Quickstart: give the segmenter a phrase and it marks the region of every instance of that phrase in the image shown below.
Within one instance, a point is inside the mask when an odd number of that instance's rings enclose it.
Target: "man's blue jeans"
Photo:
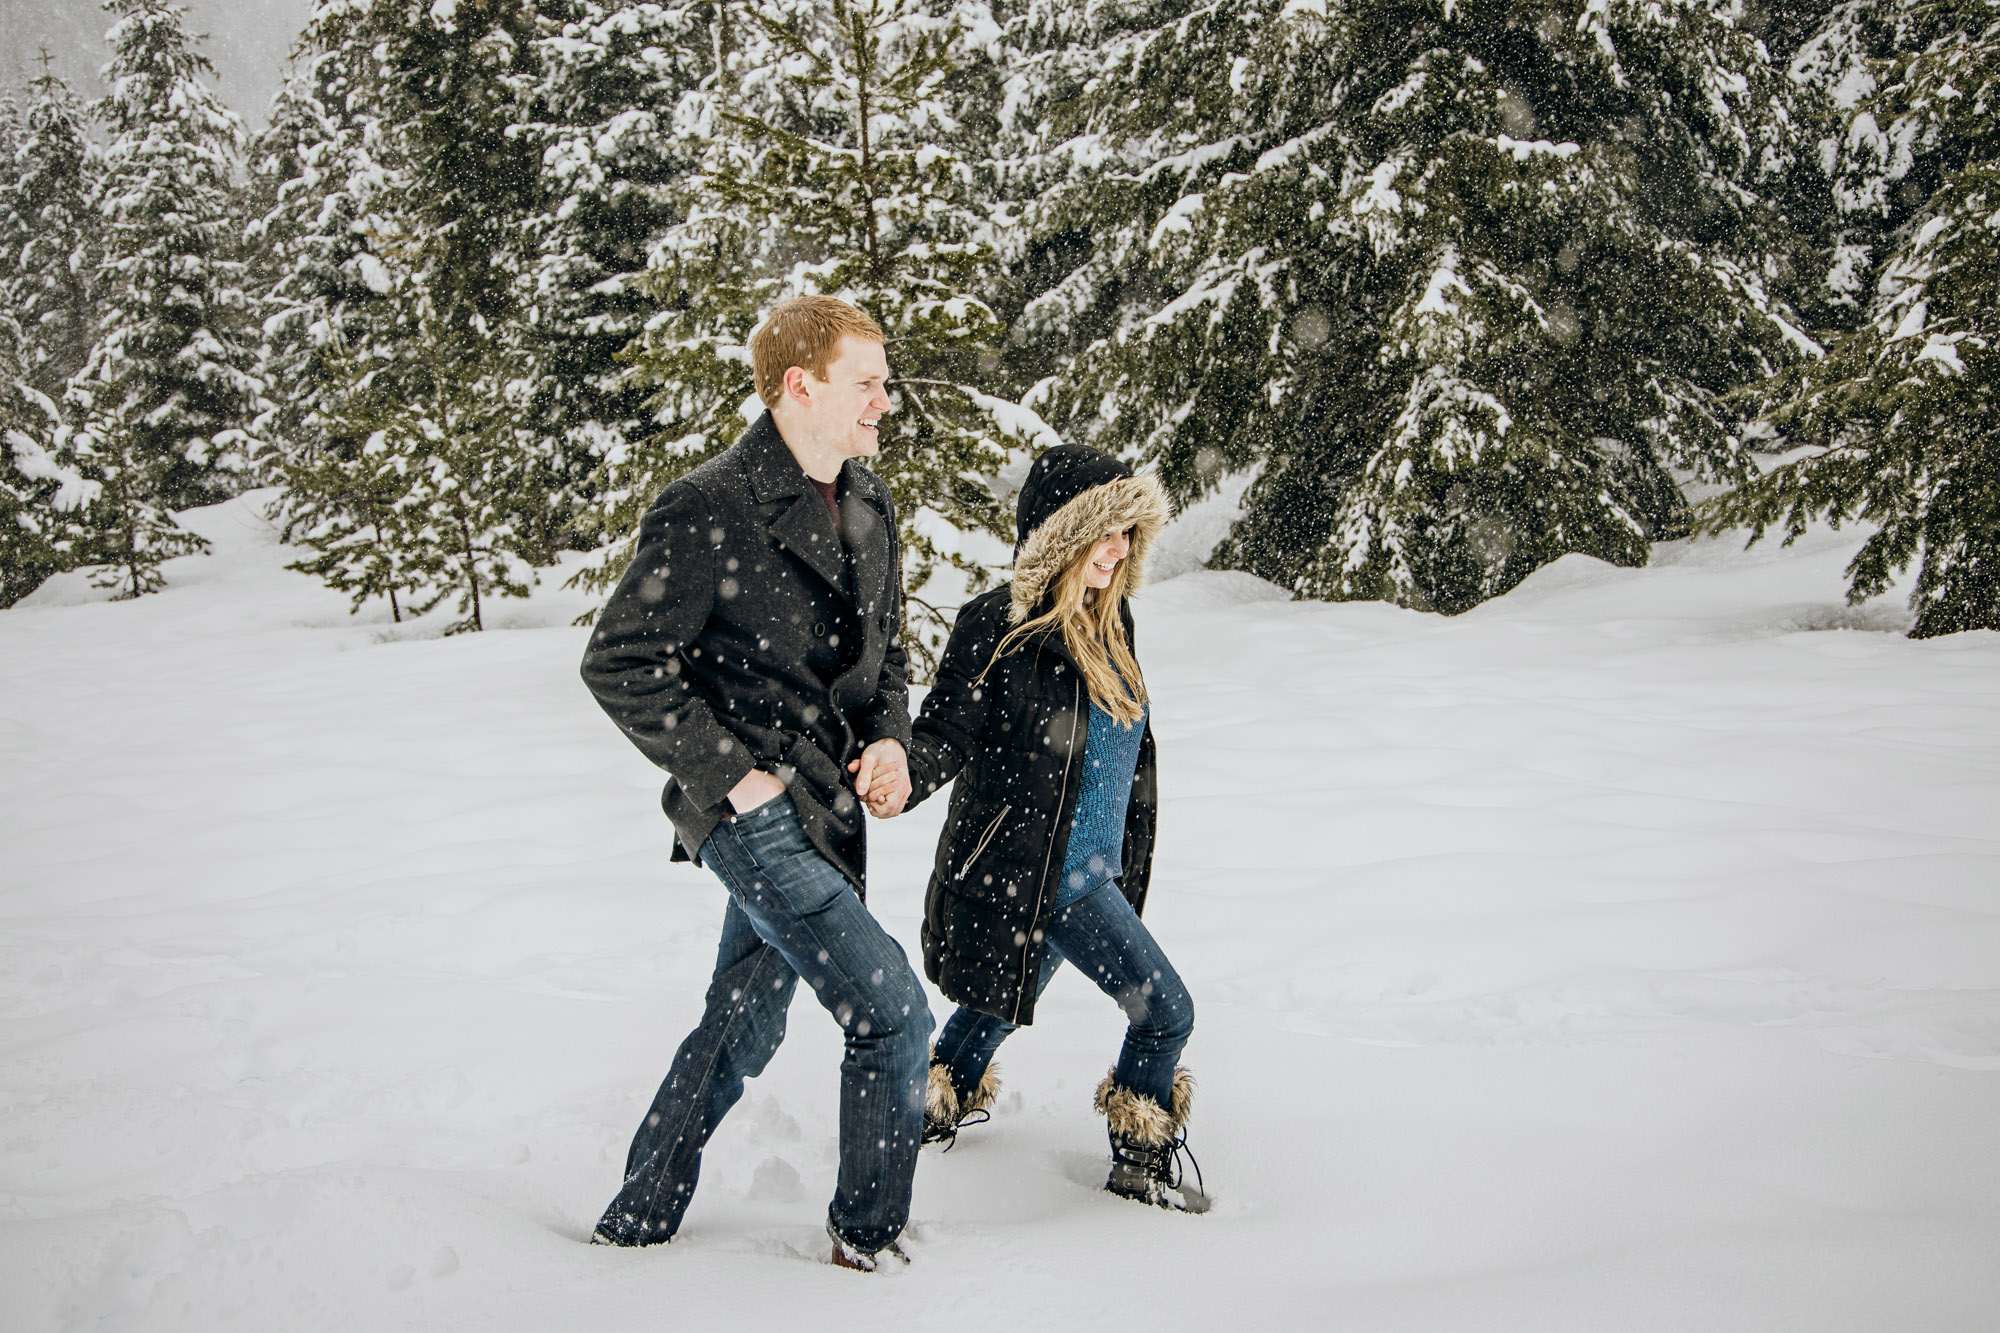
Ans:
[[[1193,1002],[1175,969],[1113,881],[1109,881],[1077,902],[1056,912],[1046,941],[1036,994],[1043,992],[1064,960],[1070,961],[1124,1008],[1130,1022],[1113,1078],[1121,1086],[1152,1098],[1160,1107],[1170,1108],[1174,1075],[1179,1057],[1194,1028]],[[944,1064],[961,1099],[978,1085],[1000,1044],[1018,1028],[1016,1024],[960,1006],[947,1021],[936,1045],[935,1058]]]
[[[717,962],[701,1021],[682,1044],[629,1150],[625,1184],[598,1227],[617,1244],[647,1244],[667,1240],[677,1231],[698,1179],[701,1151],[730,1107],[741,1098],[744,1080],[761,1073],[785,1036],[787,1009],[800,976],[844,1029],[838,1183],[828,1214],[836,1232],[858,1251],[873,1252],[895,1240],[906,1223],[921,1133],[927,1041],[934,1024],[923,991],[901,947],[874,919],[844,877],[808,842],[789,799],[782,797],[717,826],[701,848],[701,860],[721,879],[729,894]]]

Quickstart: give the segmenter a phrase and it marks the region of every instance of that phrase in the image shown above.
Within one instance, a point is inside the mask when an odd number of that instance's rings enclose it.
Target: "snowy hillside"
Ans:
[[[1202,1083],[1190,1135],[1218,1208],[1199,1219],[1149,1211],[1103,1196],[1104,1136],[1086,1101],[1115,1051],[1121,1016],[1072,971],[1003,1054],[998,1114],[919,1167],[909,1270],[872,1279],[826,1267],[821,1223],[834,1169],[836,1029],[802,999],[787,1044],[718,1136],[683,1236],[665,1250],[596,1250],[580,1242],[614,1187],[628,1136],[700,1003],[723,898],[705,873],[670,865],[656,775],[614,731],[577,682],[579,601],[556,590],[498,609],[503,631],[448,639],[364,614],[300,574],[247,500],[186,516],[217,553],[168,565],[166,594],[113,605],[67,574],[0,616],[0,1299],[10,1329],[1318,1328],[1374,1333],[1992,1330],[2000,1284],[2000,635],[1907,641],[1894,599],[1850,611],[1838,599],[1854,535],[1818,535],[1792,551],[1682,542],[1636,572],[1569,556],[1508,596],[1452,621],[1372,604],[1294,604],[1248,577],[1194,572],[1150,589],[1139,609],[1161,747],[1164,809],[1150,921],[1194,991],[1199,1019],[1187,1059]],[[910,948],[942,800],[877,830],[872,899]]]

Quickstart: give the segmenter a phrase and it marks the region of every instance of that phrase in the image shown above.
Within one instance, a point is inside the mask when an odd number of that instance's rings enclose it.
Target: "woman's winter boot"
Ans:
[[[1191,1106],[1194,1085],[1191,1075],[1184,1068],[1176,1070],[1170,1108],[1163,1108],[1153,1098],[1116,1084],[1114,1074],[1108,1074],[1096,1091],[1095,1106],[1106,1118],[1113,1160],[1105,1188],[1113,1194],[1149,1204],[1191,1212],[1206,1212],[1210,1203],[1203,1189],[1184,1186],[1178,1158],[1186,1152],[1185,1126]],[[1197,1180],[1202,1179],[1196,1163]]]
[[[990,1064],[971,1092],[961,1097],[951,1079],[948,1067],[933,1055],[928,1074],[922,1143],[944,1142],[946,1152],[955,1142],[956,1134],[961,1127],[990,1120],[989,1108],[997,1096],[998,1086],[997,1067]]]

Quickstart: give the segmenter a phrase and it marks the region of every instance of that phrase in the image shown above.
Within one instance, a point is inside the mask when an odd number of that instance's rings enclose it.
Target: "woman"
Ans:
[[[1032,1022],[1037,998],[1066,958],[1123,1007],[1130,1021],[1119,1060],[1097,1090],[1095,1105],[1105,1115],[1114,1160],[1105,1188],[1124,1197],[1188,1210],[1207,1206],[1199,1191],[1180,1189],[1174,1160],[1182,1144],[1194,1084],[1176,1063],[1193,1027],[1193,1004],[1173,967],[1140,919],[1148,882],[1157,808],[1154,752],[1144,681],[1131,647],[1133,627],[1126,599],[1139,585],[1145,555],[1169,514],[1158,482],[1089,447],[1061,445],[1038,458],[1019,497],[1015,579],[962,608],[909,747],[913,804],[958,778],[927,893],[922,939],[927,974],[958,1007],[933,1047],[926,1111],[926,1140],[953,1140],[960,1125],[984,1119],[997,1091],[992,1055],[1007,1035]]]

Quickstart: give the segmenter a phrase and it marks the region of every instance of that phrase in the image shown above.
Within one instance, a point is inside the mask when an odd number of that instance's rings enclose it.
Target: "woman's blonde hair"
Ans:
[[[981,679],[998,659],[1030,637],[1060,631],[1067,650],[1081,672],[1091,700],[1113,718],[1129,727],[1142,720],[1148,697],[1141,672],[1125,632],[1122,609],[1135,566],[1130,559],[1120,560],[1107,587],[1093,591],[1085,581],[1085,572],[1095,547],[1095,541],[1080,548],[1054,581],[1053,605],[1045,612],[1014,626],[998,643]]]

